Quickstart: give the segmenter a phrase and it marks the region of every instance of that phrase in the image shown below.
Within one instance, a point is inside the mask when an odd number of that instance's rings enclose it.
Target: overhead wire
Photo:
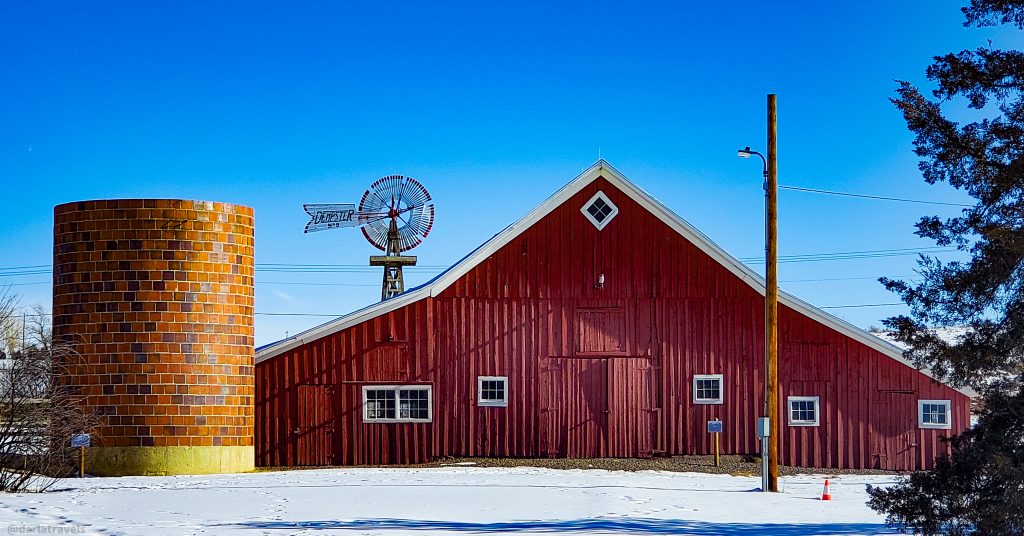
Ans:
[[[876,200],[936,205],[962,207],[972,207],[975,205],[956,203],[914,199],[854,193],[787,185],[779,185],[778,189],[810,193],[849,197]]]
[[[820,309],[835,309],[858,308],[878,307],[897,306],[903,306],[907,304],[900,302],[893,302],[891,303],[863,304],[836,305],[832,306],[827,306],[817,307]]]
[[[264,264],[256,263],[255,272],[302,273],[376,273],[380,269],[366,265],[332,264]],[[18,267],[0,268],[0,277],[16,277],[32,275],[48,275],[52,273],[52,265],[39,265],[38,269],[22,269]],[[406,266],[405,269],[415,272],[439,272],[449,267],[441,265]]]
[[[877,275],[875,276],[840,277],[826,278],[814,278],[800,279],[780,280],[779,283],[792,283],[815,282],[849,281],[856,280],[876,280],[883,276]],[[919,277],[919,274],[906,274],[904,275],[898,275],[884,276],[891,279],[902,279]]]
[[[808,262],[888,257],[892,256],[913,255],[920,253],[928,254],[954,252],[957,248],[939,247],[925,247],[921,248],[911,248],[830,252],[779,256],[779,262]],[[255,272],[303,273],[376,273],[380,269],[366,265],[344,264],[281,263],[255,263]],[[43,275],[52,273],[52,265],[34,265],[28,266],[0,267],[0,277],[12,277],[28,275]],[[449,268],[445,265],[419,265],[405,268],[412,271],[436,272]],[[740,261],[749,264],[763,261],[763,257],[743,257]]]
[[[812,262],[880,258],[913,255],[924,253],[931,254],[954,252],[955,248],[929,247],[880,250],[869,250],[789,255],[778,256],[778,263]],[[370,273],[378,271],[375,267],[347,264],[277,263],[257,263],[254,269],[258,272],[294,273]],[[838,191],[789,185],[779,185],[779,189],[808,193],[839,196],[864,199],[948,206],[969,207],[973,205]],[[0,277],[14,277],[51,274],[52,265],[42,264],[5,267],[0,267]],[[348,287],[372,287],[376,284],[272,281],[257,281],[256,284],[277,285],[331,286]],[[779,283],[843,281],[876,279],[876,276],[863,277],[817,278],[783,280]],[[839,308],[896,306],[902,303],[865,304],[826,306],[822,309]],[[442,265],[408,266],[409,271],[437,272],[448,268]],[[763,257],[748,257],[739,259],[746,264],[764,262]],[[48,281],[9,283],[13,286],[50,284]],[[320,314],[317,316],[337,316]],[[893,276],[898,278],[911,276]],[[274,313],[256,313],[261,314],[278,314]]]
[[[315,282],[294,282],[272,281],[255,281],[256,285],[289,285],[312,286],[330,286],[353,287],[381,287],[379,283],[375,284],[363,283],[337,283]]]
[[[881,250],[871,250],[791,255],[781,255],[777,258],[779,263],[811,262],[841,260],[865,259],[926,254],[934,254],[956,252],[957,248],[943,247],[927,247],[923,248],[908,248]],[[746,257],[739,260],[745,264],[755,264],[764,262],[764,257]]]
[[[258,287],[263,285],[306,286],[362,287],[378,287],[380,284],[372,283],[326,282],[294,281],[268,281],[256,280],[254,284]],[[811,278],[780,280],[778,282],[788,284],[795,283],[836,282],[879,279],[883,275],[874,275],[872,276],[838,277],[830,278]],[[52,280],[4,283],[0,283],[0,287],[7,286],[25,286],[48,285],[53,284]],[[918,274],[906,274],[902,275],[884,275],[891,279],[906,279],[918,277]]]
[[[893,302],[889,303],[850,304],[841,305],[821,306],[817,309],[836,309],[859,308],[884,307],[897,306],[905,306],[906,304],[902,302]],[[326,317],[338,317],[345,316],[345,314],[309,313],[281,312],[255,312],[254,315],[269,316],[303,316]]]
[[[807,262],[879,258],[912,255],[926,253],[931,254],[953,252],[957,248],[928,247],[822,253],[779,256],[778,263]],[[298,273],[355,273],[376,272],[376,268],[363,265],[283,263],[257,263],[254,270],[258,272]],[[974,205],[837,191],[780,184],[778,189],[808,193],[885,201],[960,207],[970,207]],[[52,269],[52,264],[5,267],[0,268],[0,277],[11,277],[50,274]],[[268,281],[259,282],[256,284],[327,286],[377,286],[370,284]],[[902,306],[902,302],[854,304],[823,306],[819,309],[839,309]],[[343,314],[276,312],[253,312],[257,316],[274,316],[339,317]],[[783,283],[864,280],[877,278],[873,276],[784,280]],[[417,271],[440,271],[449,267],[440,265],[423,265],[406,268]],[[740,259],[745,265],[764,261],[764,257],[749,257]],[[10,286],[46,284],[50,281],[11,283]],[[912,276],[892,276],[898,278]],[[27,316],[42,316],[35,314]]]

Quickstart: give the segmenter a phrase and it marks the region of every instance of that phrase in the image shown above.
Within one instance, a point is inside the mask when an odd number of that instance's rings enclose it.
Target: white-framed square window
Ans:
[[[918,405],[919,427],[927,429],[951,429],[951,401],[947,400],[919,400]]]
[[[477,395],[477,406],[504,407],[508,405],[508,378],[504,376],[478,376]]]
[[[584,215],[598,230],[602,230],[618,213],[618,207],[601,191],[599,191],[582,206],[580,210]]]
[[[787,408],[788,424],[791,426],[819,426],[820,411],[819,396],[791,396],[787,398]]]
[[[693,376],[693,402],[696,404],[723,404],[723,374],[698,374]]]
[[[432,390],[430,385],[364,385],[362,389],[363,401],[363,422],[430,422],[432,418]]]

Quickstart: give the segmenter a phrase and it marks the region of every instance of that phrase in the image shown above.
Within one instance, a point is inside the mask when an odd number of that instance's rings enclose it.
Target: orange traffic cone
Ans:
[[[822,493],[821,500],[826,501],[833,500],[830,491],[829,482],[826,478],[824,485],[823,491]]]

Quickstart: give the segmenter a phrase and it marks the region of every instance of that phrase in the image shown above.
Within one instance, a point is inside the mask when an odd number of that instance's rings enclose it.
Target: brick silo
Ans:
[[[254,334],[253,311],[254,253],[254,210],[245,206],[199,201],[154,199],[78,201],[55,206],[53,320],[54,337],[72,341],[82,357],[69,369],[68,382],[81,387],[86,405],[102,417],[87,457],[90,473],[102,475],[193,474],[253,470]]]

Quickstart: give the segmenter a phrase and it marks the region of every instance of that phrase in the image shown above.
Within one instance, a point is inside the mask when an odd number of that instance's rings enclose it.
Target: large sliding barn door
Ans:
[[[336,418],[334,408],[334,387],[326,385],[298,385],[298,420],[297,439],[296,464],[303,466],[321,466],[334,464],[334,435]]]
[[[545,360],[541,384],[541,452],[551,457],[585,458],[592,457],[650,457],[652,449],[654,425],[653,413],[654,401],[652,369],[647,358],[549,358]]]
[[[542,417],[542,452],[551,457],[585,458],[586,457],[606,457],[608,429],[607,402],[607,373],[605,359],[549,359],[541,381]]]
[[[609,416],[609,445],[610,457],[650,457],[653,449],[653,437],[655,426],[655,383],[649,358],[613,358],[607,360],[609,371],[609,405],[611,409]]]

